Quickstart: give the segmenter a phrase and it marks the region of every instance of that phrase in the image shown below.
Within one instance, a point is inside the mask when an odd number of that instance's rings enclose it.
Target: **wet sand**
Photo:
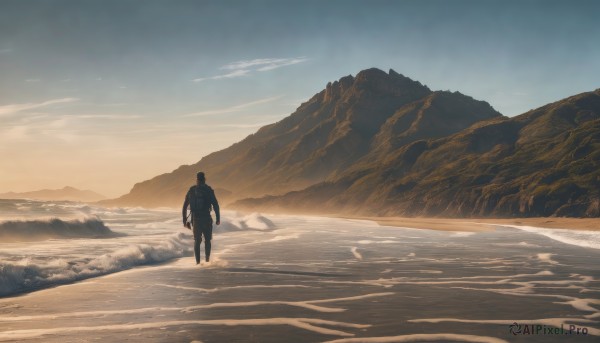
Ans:
[[[162,265],[144,267],[0,300],[0,341],[39,342],[283,342],[415,342],[596,342],[600,333],[600,272],[595,262],[600,260],[600,250],[563,243],[539,234],[510,228],[461,232],[410,229],[378,225],[369,221],[295,216],[268,216],[273,223],[267,228],[238,231],[215,230],[213,262],[197,266],[190,255]],[[556,328],[574,326],[586,329],[587,335],[514,335],[508,330],[514,324]]]
[[[488,231],[499,225],[505,225],[528,226],[544,228],[583,230],[600,231],[600,218],[547,218],[549,217],[531,218],[498,219],[490,218],[464,218],[459,219],[453,218],[417,218],[395,217],[352,217],[356,219],[375,221],[381,225],[450,231],[456,231],[477,232]],[[351,219],[351,217],[343,217]]]

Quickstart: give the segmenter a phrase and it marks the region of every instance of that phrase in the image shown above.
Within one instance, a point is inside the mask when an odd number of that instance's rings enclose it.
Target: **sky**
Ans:
[[[1,0],[0,13],[0,192],[61,188],[67,185],[96,191],[112,198],[127,193],[135,183],[172,171],[182,164],[193,164],[207,154],[227,147],[264,126],[287,116],[331,81],[367,68],[393,69],[436,90],[457,91],[487,102],[504,115],[513,116],[572,95],[600,88],[600,1],[530,1],[442,0],[354,1],[350,0],[310,1],[250,1],[16,0]]]

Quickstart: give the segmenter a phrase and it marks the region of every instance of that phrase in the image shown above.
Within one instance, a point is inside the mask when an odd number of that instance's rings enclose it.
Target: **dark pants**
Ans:
[[[202,242],[202,237],[204,237],[205,245],[205,258],[208,263],[210,256],[211,249],[212,229],[212,217],[208,216],[194,216],[192,221],[194,238],[194,247],[196,262],[199,263],[200,261],[200,246]]]

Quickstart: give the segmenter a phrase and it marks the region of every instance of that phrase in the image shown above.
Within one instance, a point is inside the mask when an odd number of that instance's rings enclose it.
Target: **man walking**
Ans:
[[[190,224],[187,220],[187,209],[189,204],[191,215],[191,226],[193,227],[194,241],[195,239],[194,247],[196,262],[200,264],[200,247],[202,240],[202,236],[204,236],[205,246],[205,256],[206,262],[210,261],[211,244],[212,234],[212,225],[213,221],[210,213],[212,208],[215,212],[216,220],[216,224],[220,225],[220,211],[218,202],[213,189],[206,184],[205,174],[202,172],[197,172],[197,182],[195,186],[190,187],[186,195],[182,210],[183,220],[183,225],[190,229]]]

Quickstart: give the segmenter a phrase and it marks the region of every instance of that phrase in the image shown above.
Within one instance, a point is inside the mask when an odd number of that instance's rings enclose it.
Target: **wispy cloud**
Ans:
[[[297,57],[293,58],[269,58],[263,59],[245,60],[233,62],[223,66],[221,69],[228,70],[247,69],[252,67],[259,71],[264,71],[276,69],[281,67],[300,63],[305,61],[308,59],[305,57]]]
[[[216,80],[221,79],[234,78],[248,75],[250,72],[250,70],[240,69],[239,70],[235,70],[231,72],[224,74],[213,76],[212,77],[198,78],[191,80],[194,82],[199,82],[207,80]]]
[[[194,82],[199,82],[207,80],[212,80],[227,79],[246,76],[254,72],[261,72],[268,71],[304,62],[308,60],[306,57],[296,57],[294,58],[268,58],[236,61],[225,65],[219,68],[221,70],[227,70],[231,72],[209,77],[198,78],[191,80]]]
[[[84,114],[67,114],[53,115],[49,114],[20,116],[12,116],[8,121],[13,121],[0,126],[0,146],[13,143],[14,141],[29,142],[45,142],[49,144],[60,142],[72,143],[76,141],[85,141],[89,142],[102,137],[108,137],[115,138],[128,135],[139,125],[138,119],[144,116],[132,114],[102,114],[86,113]],[[115,126],[114,122],[119,120],[119,124]]]
[[[11,115],[19,112],[58,104],[74,102],[80,100],[76,98],[62,98],[60,99],[55,99],[46,101],[39,103],[12,104],[8,105],[4,105],[0,106],[0,116]]]
[[[217,109],[196,112],[184,115],[184,117],[203,116],[222,114],[237,112],[241,111],[247,108],[262,104],[269,103],[281,98],[283,96],[275,96],[273,97],[265,98],[245,103],[233,106]]]

